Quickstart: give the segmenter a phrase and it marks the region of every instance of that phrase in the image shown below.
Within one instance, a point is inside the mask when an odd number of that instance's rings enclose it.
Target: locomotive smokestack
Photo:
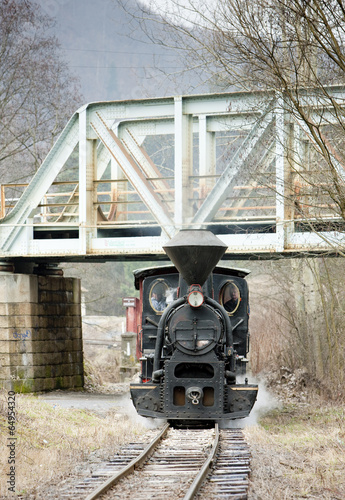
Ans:
[[[212,271],[224,254],[227,248],[225,244],[211,232],[206,230],[180,230],[163,248],[168,256],[189,286],[193,284],[198,284],[202,286]]]

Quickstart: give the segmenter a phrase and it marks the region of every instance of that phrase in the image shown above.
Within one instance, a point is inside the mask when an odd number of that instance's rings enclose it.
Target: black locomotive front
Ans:
[[[131,396],[138,413],[143,416],[166,418],[170,421],[185,423],[210,422],[244,417],[249,414],[257,396],[258,385],[236,384],[237,373],[244,373],[248,346],[248,292],[246,282],[241,271],[215,267],[227,247],[209,231],[182,231],[163,248],[176,267],[136,272],[136,279],[142,282],[141,296],[143,307],[142,336],[141,383],[131,385]],[[234,300],[234,307],[230,311],[225,308]]]

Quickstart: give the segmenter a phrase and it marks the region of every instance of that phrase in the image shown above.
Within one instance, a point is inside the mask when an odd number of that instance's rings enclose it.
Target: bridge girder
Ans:
[[[94,103],[84,106],[74,114],[50,152],[12,210],[6,208],[5,189],[1,190],[2,218],[0,222],[0,259],[18,258],[105,258],[115,256],[162,255],[162,245],[180,229],[210,227],[228,246],[228,252],[242,254],[307,251],[316,251],[342,244],[343,236],[341,231],[327,231],[327,243],[323,236],[309,230],[296,230],[296,216],[291,203],[291,184],[286,183],[291,173],[291,165],[287,160],[287,147],[298,150],[298,140],[313,142],[305,126],[289,115],[280,98],[274,92],[254,92],[183,96],[142,100]],[[321,109],[326,124],[332,123],[333,115],[317,96],[306,93],[304,105],[309,107],[311,117]],[[345,94],[343,87],[332,89],[335,99],[343,100]],[[345,173],[340,159],[334,154],[335,164],[342,179]],[[294,176],[300,168],[294,167]]]

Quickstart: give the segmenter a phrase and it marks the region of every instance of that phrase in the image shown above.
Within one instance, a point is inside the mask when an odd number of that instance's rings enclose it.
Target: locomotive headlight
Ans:
[[[190,306],[195,308],[199,307],[203,304],[204,300],[204,296],[201,289],[200,285],[192,285],[190,288],[188,297],[187,299]]]

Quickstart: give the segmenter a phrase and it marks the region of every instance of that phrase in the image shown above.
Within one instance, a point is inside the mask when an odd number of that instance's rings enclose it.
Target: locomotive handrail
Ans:
[[[146,316],[145,319],[146,322],[151,324],[157,328],[158,328],[158,323],[151,319],[150,317]]]
[[[244,322],[243,318],[242,318],[235,324],[236,325],[232,327],[232,331],[234,331],[238,326]]]
[[[228,354],[229,349],[231,349],[233,345],[233,337],[232,333],[233,329],[231,324],[230,319],[226,311],[222,305],[215,301],[215,300],[208,297],[205,297],[205,302],[221,312],[222,315],[225,323],[226,329],[226,350]]]
[[[154,372],[158,371],[160,367],[161,353],[163,347],[164,339],[164,329],[165,321],[167,317],[171,310],[176,309],[180,305],[186,302],[187,299],[185,297],[181,297],[168,306],[164,311],[162,315],[158,325],[156,342],[155,347],[155,352],[152,379],[154,378]]]

